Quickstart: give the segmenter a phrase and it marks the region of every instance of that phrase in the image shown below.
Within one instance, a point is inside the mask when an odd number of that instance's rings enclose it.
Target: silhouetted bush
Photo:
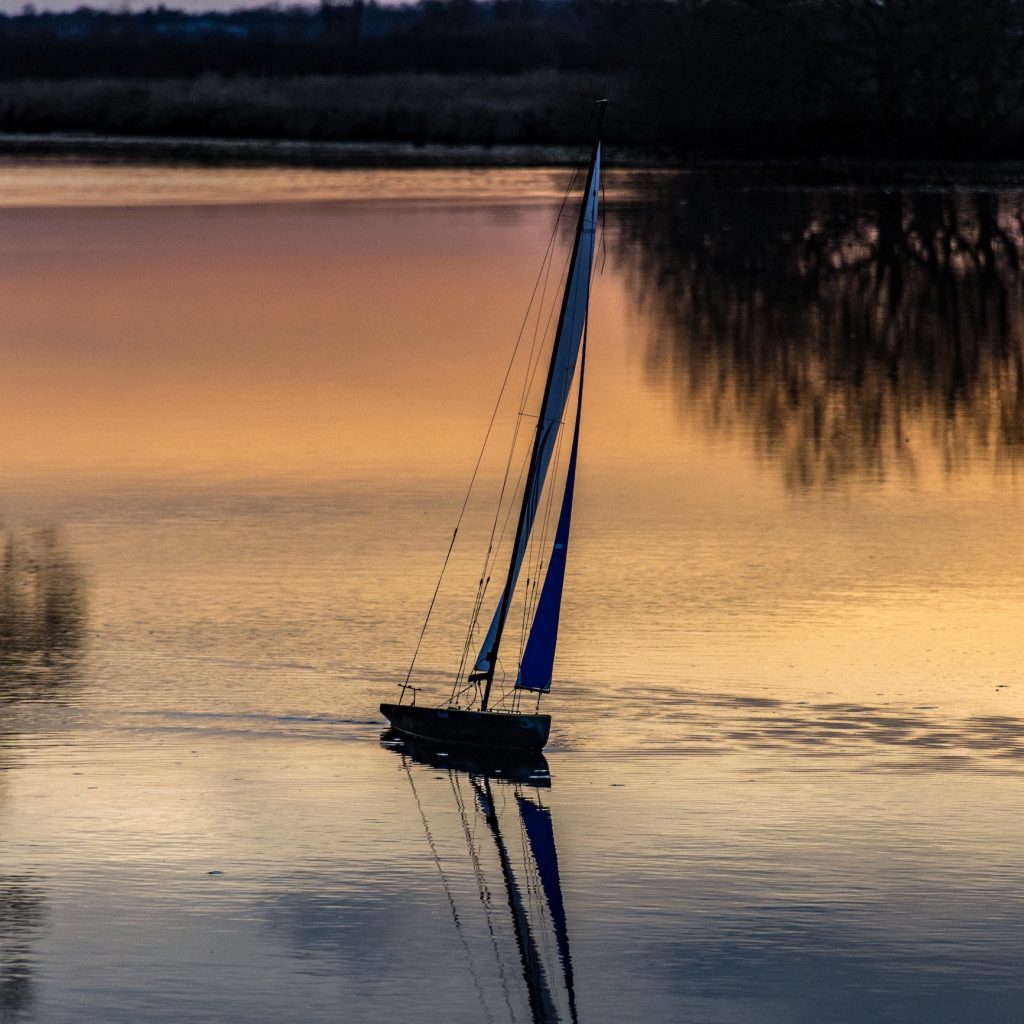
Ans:
[[[317,76],[262,78],[205,75],[192,79],[88,79],[74,82],[29,80],[5,85],[0,111],[0,126],[7,131],[93,131],[117,135],[210,136],[229,138],[436,142],[452,144],[555,143],[589,141],[591,129],[590,102],[603,87],[592,74],[561,75],[550,71],[515,76],[487,75],[392,74],[369,76]]]

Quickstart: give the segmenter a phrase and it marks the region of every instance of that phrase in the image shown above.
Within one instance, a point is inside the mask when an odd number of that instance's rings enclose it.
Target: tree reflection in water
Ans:
[[[42,697],[53,687],[67,680],[67,671],[79,656],[84,635],[86,610],[83,575],[55,529],[46,528],[27,532],[3,531],[0,538],[0,701]]]
[[[28,878],[0,875],[0,1024],[9,1024],[28,1019],[32,997],[32,959],[31,940],[42,926],[45,913],[45,896]]]
[[[755,187],[727,175],[695,174],[665,179],[654,186],[653,200],[621,207],[619,245],[635,296],[656,321],[648,355],[651,374],[675,378],[687,400],[714,433],[742,430],[752,436],[760,455],[782,466],[787,484],[794,489],[830,485],[855,475],[878,480],[918,472],[921,443],[936,448],[948,474],[986,458],[998,469],[1014,466],[1024,450],[1021,257],[1024,246],[1024,192],[988,190]]]
[[[63,697],[74,679],[74,668],[80,655],[86,620],[84,581],[80,570],[55,529],[27,531],[0,530],[0,712],[0,783],[8,759],[5,753],[6,742],[18,729],[17,705],[27,701],[49,701]],[[33,976],[32,942],[44,925],[46,895],[30,876],[0,874],[0,1024],[10,1024],[31,1018]]]

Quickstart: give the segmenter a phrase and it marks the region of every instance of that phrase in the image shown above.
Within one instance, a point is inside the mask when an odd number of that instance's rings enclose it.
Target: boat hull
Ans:
[[[484,750],[541,750],[547,742],[550,729],[550,716],[537,714],[521,714],[393,704],[380,704],[381,711],[397,732],[416,739]]]

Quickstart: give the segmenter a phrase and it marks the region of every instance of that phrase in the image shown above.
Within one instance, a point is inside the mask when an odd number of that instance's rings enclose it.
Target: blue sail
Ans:
[[[516,688],[544,692],[548,692],[551,686],[570,529],[579,436],[585,363],[585,347],[581,363],[575,424],[564,493],[550,560],[516,682]]]
[[[483,673],[491,669],[489,655],[494,649],[507,607],[517,582],[555,444],[574,376],[588,307],[590,282],[597,225],[600,165],[600,143],[595,152],[589,192],[581,221],[579,244],[566,286],[564,310],[552,355],[550,386],[541,413],[533,473],[526,483],[522,528],[511,565],[510,573],[474,666],[474,672]]]
[[[552,824],[549,812],[529,799],[516,795],[522,821],[536,864],[556,935],[557,946],[569,1001],[572,1022],[577,1020],[572,962],[570,953],[566,917],[561,889],[557,855]]]

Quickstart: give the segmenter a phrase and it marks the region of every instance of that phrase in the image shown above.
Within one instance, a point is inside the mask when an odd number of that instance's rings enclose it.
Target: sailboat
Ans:
[[[548,368],[505,581],[480,650],[467,679],[471,696],[469,707],[460,706],[456,698],[441,707],[418,705],[404,700],[409,689],[407,676],[399,703],[383,703],[379,708],[397,732],[422,740],[506,750],[541,750],[548,741],[551,721],[547,714],[520,712],[517,702],[510,708],[492,706],[492,692],[501,644],[514,594],[542,498],[546,480],[572,388],[579,366],[574,426],[560,512],[546,574],[516,678],[515,690],[536,692],[539,700],[551,687],[571,518],[582,407],[587,316],[598,220],[601,162],[600,123],[590,158]],[[607,100],[597,103],[602,121]]]
[[[462,932],[468,922],[468,908],[459,909],[449,875],[455,861],[440,854],[438,839],[428,820],[427,805],[414,778],[416,764],[434,769],[420,778],[445,779],[450,785],[479,891],[479,905],[489,917],[487,925],[500,976],[509,984],[498,938],[503,930],[498,919],[489,919],[500,905],[499,893],[503,895],[521,971],[531,1024],[557,1024],[567,1019],[572,1024],[578,1020],[573,966],[551,813],[540,794],[551,787],[550,774],[542,753],[516,763],[481,760],[476,751],[457,751],[442,759],[434,747],[399,738],[391,731],[382,737],[382,743],[399,754],[423,821],[425,832],[446,890],[454,924],[466,948],[467,960],[487,1019],[493,1019],[485,1002],[485,987],[476,976],[475,957]],[[493,842],[492,866],[495,853],[503,880],[500,888],[488,882],[482,837],[488,834]],[[518,827],[509,835],[510,817],[517,819]],[[467,800],[462,787],[467,780],[472,797]],[[555,948],[549,943],[553,932]]]

